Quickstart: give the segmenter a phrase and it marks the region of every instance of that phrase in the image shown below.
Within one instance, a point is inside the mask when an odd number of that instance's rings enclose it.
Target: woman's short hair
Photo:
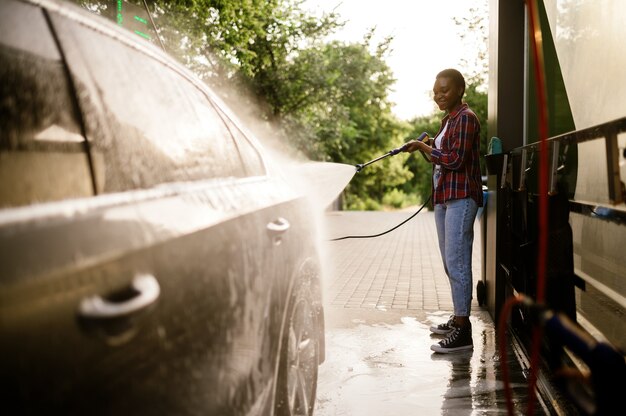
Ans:
[[[437,74],[436,79],[442,78],[443,77],[451,79],[456,86],[462,88],[462,97],[464,94],[466,85],[465,80],[463,76],[459,71],[455,69],[450,68],[443,70]]]

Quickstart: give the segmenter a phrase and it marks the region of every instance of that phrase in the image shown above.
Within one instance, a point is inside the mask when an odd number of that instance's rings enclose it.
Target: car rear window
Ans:
[[[92,149],[96,163],[102,159],[104,168],[95,170],[100,177],[96,180],[104,193],[149,187],[166,182],[229,177],[241,177],[249,175],[244,166],[244,161],[228,128],[203,91],[177,71],[131,44],[127,44],[81,23],[58,21],[59,17],[52,17],[63,47],[73,68],[84,67],[84,71],[77,70],[77,88],[81,91],[83,85],[92,84],[103,107],[104,126],[91,124],[91,129],[108,131],[94,131]],[[90,95],[78,94],[85,109],[98,106]],[[90,125],[91,116],[86,119]]]

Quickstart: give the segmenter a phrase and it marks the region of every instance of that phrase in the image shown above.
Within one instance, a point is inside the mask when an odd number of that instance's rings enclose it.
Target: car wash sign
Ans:
[[[149,14],[148,14],[147,10],[122,0],[116,0],[116,21],[118,25],[123,27],[152,42],[154,32]]]

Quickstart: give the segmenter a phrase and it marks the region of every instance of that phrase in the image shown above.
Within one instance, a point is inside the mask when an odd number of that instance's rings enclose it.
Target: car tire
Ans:
[[[275,400],[275,414],[281,416],[309,416],[313,414],[317,387],[318,369],[320,361],[320,344],[319,335],[321,314],[319,310],[319,291],[316,285],[318,275],[315,268],[310,265],[306,264],[297,278],[292,289],[282,332],[281,350]]]

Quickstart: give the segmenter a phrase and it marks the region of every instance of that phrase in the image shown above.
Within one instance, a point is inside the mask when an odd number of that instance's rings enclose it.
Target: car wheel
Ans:
[[[316,395],[320,349],[318,337],[319,329],[319,313],[316,307],[317,303],[315,297],[316,291],[314,287],[313,272],[308,270],[293,289],[290,299],[283,331],[276,398],[276,414],[282,416],[309,416],[313,414]]]

